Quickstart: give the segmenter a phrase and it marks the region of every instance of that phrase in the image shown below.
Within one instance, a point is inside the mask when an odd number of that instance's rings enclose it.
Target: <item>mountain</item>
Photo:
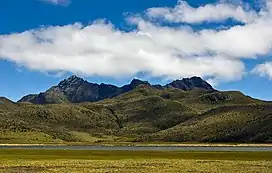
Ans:
[[[147,81],[142,81],[138,79],[133,79],[130,84],[120,87],[114,86],[114,85],[90,83],[78,77],[73,75],[67,79],[63,80],[56,86],[54,86],[45,92],[38,94],[33,94],[25,96],[17,102],[28,102],[36,104],[47,104],[66,103],[70,102],[71,103],[92,102],[102,100],[109,98],[112,98],[119,95],[130,91],[136,88],[141,85],[151,86]],[[165,86],[156,85],[152,86],[159,89],[168,88],[177,88],[186,91],[197,89],[203,89],[207,91],[214,91],[211,85],[206,82],[199,77],[193,77],[191,78],[186,78],[181,80],[177,80]]]
[[[146,82],[134,79],[131,83],[120,88],[113,85],[103,84],[90,83],[74,75],[62,81],[56,86],[54,86],[45,92],[36,95],[36,94],[27,95],[17,102],[30,102],[36,104],[52,104],[69,102],[73,103],[88,102],[92,102],[114,97],[123,93],[131,90],[142,84],[149,84]]]
[[[14,108],[16,105],[14,102],[4,97],[0,97],[0,110],[3,109]]]
[[[10,100],[4,97],[0,97],[0,104],[12,104],[14,103]]]
[[[218,91],[214,89],[206,82],[200,78],[196,77],[182,79],[174,81],[164,86],[158,85],[151,85],[147,82],[136,79],[132,80],[130,84],[120,87],[112,85],[90,83],[82,79],[75,76],[71,76],[45,92],[37,95],[31,95],[24,97],[20,102],[15,103],[5,98],[0,98],[0,143],[54,143],[77,142],[89,143],[108,142],[112,143],[119,142],[195,142],[268,143],[272,143],[272,103],[252,98],[238,91]],[[63,103],[61,104],[47,104],[49,103]],[[23,102],[27,101],[32,103]]]
[[[110,98],[94,102],[51,104],[43,104],[13,103],[4,99],[1,100],[0,109],[0,143],[48,143],[81,142],[87,143],[100,142],[203,142],[216,142],[247,143],[249,142],[268,143],[272,142],[272,103],[254,99],[238,91],[229,91],[223,92],[207,88],[197,87],[191,86],[192,90],[184,90],[183,85],[170,84],[173,86],[153,86],[148,83],[135,79],[128,85],[121,87],[115,87],[111,85],[101,84],[92,84],[74,76],[72,76],[49,90],[58,92],[63,97],[68,100],[78,101],[78,97],[68,93],[78,93],[83,90],[91,96],[96,99],[108,97],[112,93],[117,93],[115,97]],[[181,80],[180,83],[189,83]],[[92,88],[86,92],[86,89]]]
[[[185,78],[181,80],[177,80],[172,82],[171,83],[166,85],[166,87],[171,87],[181,89],[185,91],[194,90],[192,89],[200,88],[204,89],[208,91],[214,91],[213,87],[208,83],[199,77],[194,77],[190,78]]]

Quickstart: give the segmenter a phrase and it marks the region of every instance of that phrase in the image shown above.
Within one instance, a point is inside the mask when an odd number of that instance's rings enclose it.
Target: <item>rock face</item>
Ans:
[[[233,99],[231,95],[226,94],[218,92],[214,92],[212,93],[206,94],[201,97],[202,101],[206,101],[206,102],[214,104],[218,103],[222,101],[232,101]]]
[[[103,84],[90,83],[78,77],[73,75],[67,79],[63,80],[56,86],[54,86],[45,92],[39,94],[35,94],[27,95],[17,102],[28,102],[36,104],[52,104],[68,102],[74,103],[87,102],[92,102],[114,97],[119,95],[130,91],[136,88],[141,85],[152,86],[146,81],[142,81],[137,79],[133,79],[130,84],[119,87],[112,85],[107,84]],[[191,78],[186,78],[181,80],[177,80],[165,86],[155,85],[153,87],[158,89],[171,88],[171,87],[180,89],[186,91],[195,89],[199,88],[204,89],[208,91],[215,91],[210,84],[198,77],[193,77]]]
[[[185,78],[181,80],[177,80],[172,82],[172,83],[166,85],[166,87],[171,88],[171,87],[181,89],[185,91],[187,91],[199,88],[202,89],[204,89],[210,91],[214,91],[213,87],[210,84],[199,77],[193,77],[191,78]]]

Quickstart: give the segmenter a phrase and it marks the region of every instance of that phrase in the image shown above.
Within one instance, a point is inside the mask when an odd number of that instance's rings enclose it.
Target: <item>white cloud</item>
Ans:
[[[21,33],[0,36],[0,56],[34,70],[57,71],[66,71],[88,75],[111,76],[111,77],[132,76],[140,72],[147,72],[152,76],[164,76],[170,79],[193,76],[194,75],[205,77],[214,77],[226,80],[240,79],[245,66],[239,61],[226,56],[216,55],[213,56],[205,55],[205,50],[201,44],[199,36],[192,32],[186,29],[181,29],[175,30],[171,28],[164,28],[153,26],[151,23],[141,24],[142,29],[137,31],[125,32],[116,29],[111,25],[99,21],[85,27],[80,24],[45,28],[38,30],[32,30]],[[194,39],[191,44],[182,40]]]
[[[15,33],[7,35],[0,35],[0,58],[8,60],[33,70],[52,72],[67,71],[65,72],[79,73],[90,76],[94,75],[114,77],[130,77],[142,72],[154,77],[163,77],[167,79],[173,79],[192,76],[199,76],[207,78],[215,84],[224,81],[238,80],[243,77],[245,70],[244,63],[240,60],[243,58],[255,58],[259,55],[265,55],[272,51],[272,23],[270,6],[266,5],[258,14],[256,19],[248,23],[221,30],[206,29],[195,31],[190,27],[186,27],[182,26],[173,28],[170,26],[162,26],[151,22],[140,17],[132,17],[128,19],[129,23],[136,25],[137,29],[127,32],[118,29],[113,25],[104,21],[98,20],[86,26],[84,26],[79,23],[63,26],[53,26],[46,28],[28,30],[21,33]],[[244,11],[247,15],[253,13]]]
[[[254,21],[257,17],[258,16],[256,12],[252,10],[248,10],[242,5],[235,5],[223,2],[215,4],[209,4],[195,8],[189,5],[186,1],[180,0],[176,6],[174,8],[168,7],[151,8],[147,10],[147,15],[151,18],[161,18],[167,21],[171,22],[180,23],[178,22],[193,23],[200,23],[206,21],[208,22],[213,21],[221,22],[223,20],[227,20],[225,19],[231,18],[244,23],[248,23]]]
[[[144,33],[148,33],[153,36],[153,40],[158,44],[162,44],[166,47],[171,47],[177,51],[177,53],[188,55],[201,55],[209,53],[218,54],[235,58],[249,58],[249,57],[253,58],[259,55],[264,55],[270,52],[272,48],[272,20],[261,17],[255,22],[245,25],[237,25],[232,27],[228,29],[217,30],[209,29],[205,29],[198,31],[194,31],[190,28],[186,27],[175,28],[158,26],[152,24],[140,18],[130,18],[130,22],[138,25],[138,29]]]
[[[39,0],[42,1],[53,4],[58,5],[62,5],[66,6],[70,4],[71,2],[71,0]]]
[[[261,75],[259,76],[266,77],[266,76],[269,77],[271,80],[272,78],[272,62],[265,62],[265,63],[257,65],[251,72],[254,74]]]

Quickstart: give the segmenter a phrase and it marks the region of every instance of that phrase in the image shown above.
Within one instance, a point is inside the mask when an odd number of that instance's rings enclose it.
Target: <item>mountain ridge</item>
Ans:
[[[60,82],[59,86],[53,86],[47,94],[42,93],[35,99],[50,99],[51,96],[61,102],[70,99],[78,100],[78,96],[72,93],[84,93],[86,88],[92,87],[90,91],[94,91],[98,95],[89,94],[103,98],[113,93],[123,91],[123,93],[114,97],[94,102],[73,103],[67,102],[60,104],[40,104],[14,103],[4,98],[0,102],[0,143],[38,143],[73,142],[93,143],[104,142],[212,142],[272,143],[272,102],[267,102],[249,97],[238,91],[213,91],[192,87],[191,84],[197,85],[193,82],[183,82],[187,84],[185,89],[182,82],[178,83],[174,82],[167,87],[150,85],[151,84],[135,79],[129,84],[122,87],[116,87],[112,85],[102,84],[90,84],[74,77],[67,79]],[[179,86],[183,89],[174,88]],[[103,90],[98,88],[102,86]]]
[[[115,97],[122,94],[130,91],[136,88],[141,85],[144,85],[157,88],[158,89],[171,88],[175,88],[187,91],[195,89],[203,89],[209,91],[215,91],[211,85],[199,77],[185,78],[181,80],[176,80],[170,83],[163,86],[161,85],[151,85],[148,81],[144,81],[137,79],[133,79],[129,84],[119,87],[114,85],[101,83],[102,84],[92,83],[85,80],[74,75],[73,75],[68,78],[63,80],[57,85],[52,87],[46,91],[38,94],[33,94],[27,95],[21,98],[18,102],[29,102],[35,104],[46,104],[69,103],[67,102],[74,103],[89,102],[93,102]]]

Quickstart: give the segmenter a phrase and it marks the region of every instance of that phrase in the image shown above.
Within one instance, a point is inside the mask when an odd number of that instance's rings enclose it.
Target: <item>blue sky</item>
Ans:
[[[38,93],[45,90],[72,74],[76,74],[83,77],[91,82],[100,82],[122,85],[129,82],[132,78],[136,77],[151,81],[151,83],[165,83],[172,80],[195,75],[200,76],[210,81],[220,90],[239,90],[250,96],[267,100],[272,100],[272,94],[269,89],[272,84],[272,68],[270,54],[272,47],[272,35],[265,32],[272,28],[272,22],[268,19],[272,13],[268,1],[245,1],[241,2],[235,1],[224,1],[190,0],[186,2],[174,0],[139,0],[135,1],[119,0],[73,0],[68,4],[58,4],[44,0],[0,0],[0,20],[1,24],[0,31],[0,95],[16,101],[24,95],[31,93]],[[216,18],[208,15],[210,9],[215,14]],[[201,5],[205,11],[199,10]],[[202,47],[203,43],[208,44]]]

